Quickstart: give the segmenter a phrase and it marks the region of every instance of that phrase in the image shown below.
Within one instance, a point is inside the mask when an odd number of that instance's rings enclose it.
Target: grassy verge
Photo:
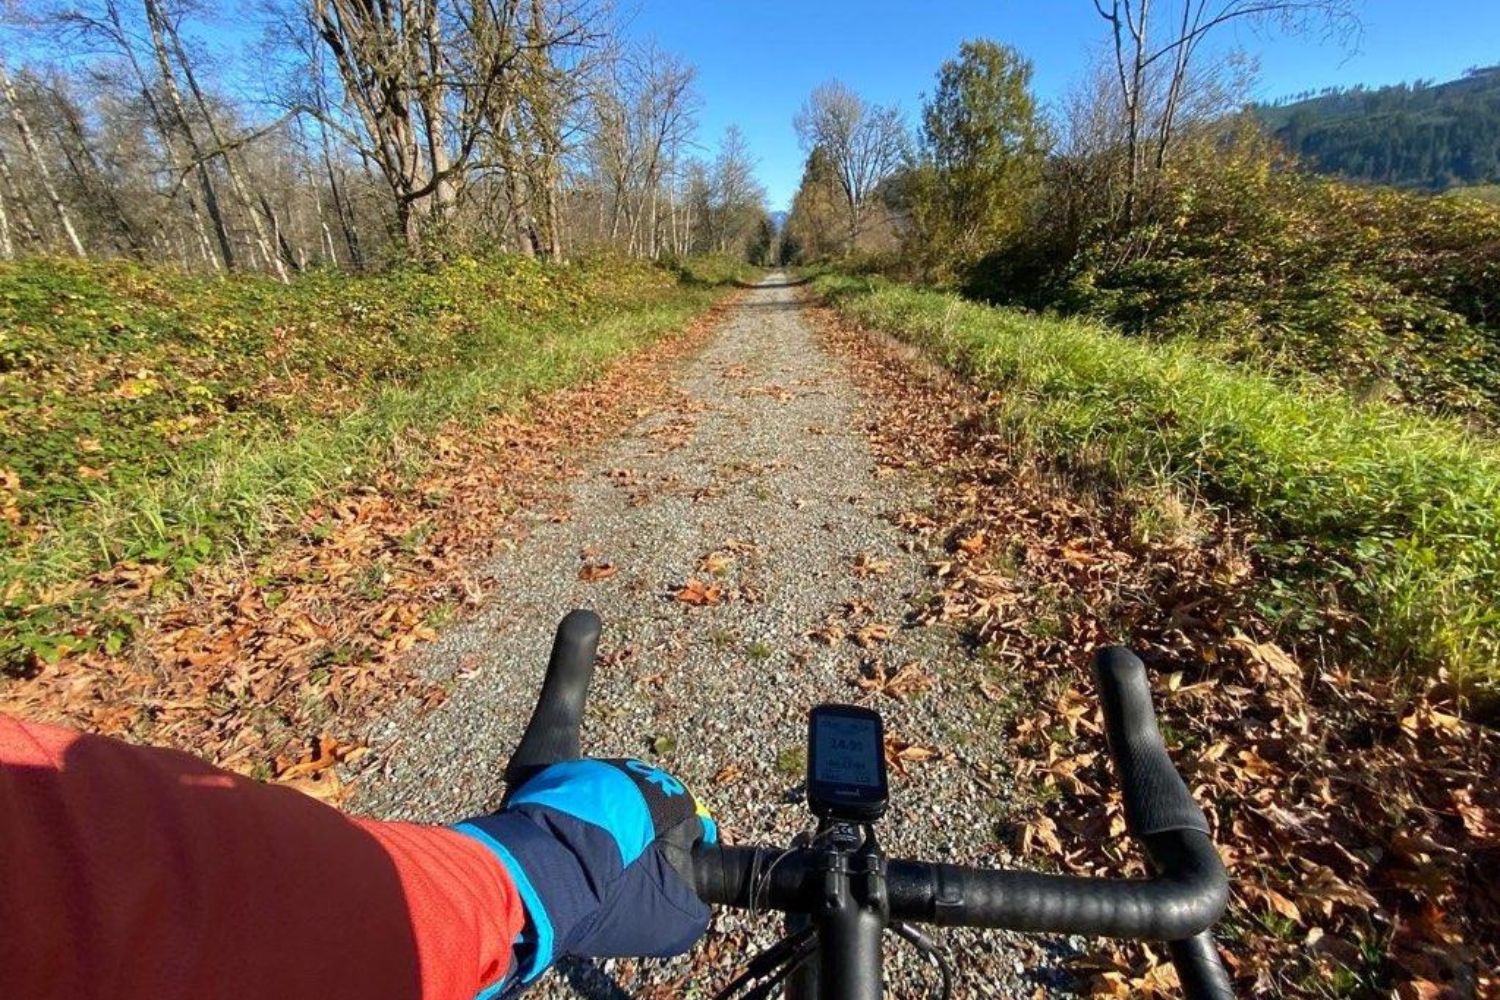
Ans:
[[[1099,325],[976,305],[952,296],[869,279],[824,275],[815,282],[818,290],[849,318],[910,340],[985,387],[1000,390],[995,417],[1010,433],[1057,465],[1121,486],[1169,482],[1254,522],[1265,576],[1260,610],[1306,647],[1333,639],[1354,645],[1382,669],[1441,673],[1492,693],[1500,686],[1500,615],[1492,596],[1500,590],[1500,448],[1450,423],[1380,404],[1358,405],[1340,397],[1297,391],[1257,372],[1211,359],[1186,342],[1159,345],[1125,338]]]
[[[0,267],[0,579],[0,665],[13,672],[94,644],[115,651],[128,641],[134,622],[113,606],[100,574],[120,565],[144,566],[155,590],[173,589],[198,565],[256,548],[326,493],[392,468],[413,473],[423,466],[431,432],[452,419],[469,422],[522,405],[529,396],[587,377],[613,358],[680,328],[718,296],[713,280],[685,281],[663,269],[621,261],[551,267],[523,260],[461,261],[435,271],[409,271],[377,276],[313,275],[287,286],[256,278],[206,279],[132,265],[37,260]]]

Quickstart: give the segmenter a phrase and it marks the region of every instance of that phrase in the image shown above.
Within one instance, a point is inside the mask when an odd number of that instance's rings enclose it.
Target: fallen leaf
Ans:
[[[603,563],[584,563],[578,574],[578,578],[581,582],[592,583],[606,580],[615,576],[618,572],[618,567],[611,563],[605,562]]]
[[[724,576],[734,565],[733,557],[723,552],[715,551],[704,557],[700,562],[699,567],[700,571],[715,576]]]
[[[985,549],[987,541],[986,533],[981,530],[964,536],[956,542],[956,547],[971,556],[978,556]]]
[[[679,602],[694,606],[705,606],[716,605],[722,602],[723,596],[723,589],[717,584],[707,584],[697,578],[693,578],[675,592],[674,597]]]
[[[873,668],[872,676],[858,678],[855,683],[863,689],[876,692],[895,699],[903,699],[913,694],[921,693],[931,687],[935,682],[934,678],[923,670],[922,665],[917,661],[909,661],[894,669],[878,665]]]

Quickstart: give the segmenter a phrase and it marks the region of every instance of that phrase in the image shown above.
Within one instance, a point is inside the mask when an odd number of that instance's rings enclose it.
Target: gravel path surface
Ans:
[[[448,700],[425,715],[398,713],[370,735],[372,752],[353,807],[362,813],[409,819],[459,818],[494,807],[501,791],[500,773],[534,702],[556,621],[571,607],[592,607],[605,622],[601,654],[583,736],[585,752],[658,758],[708,801],[729,841],[784,843],[810,822],[799,796],[806,709],[822,699],[872,704],[884,714],[889,734],[943,753],[892,776],[892,807],[879,832],[891,854],[994,863],[995,826],[1007,789],[1002,748],[985,740],[992,707],[976,692],[981,669],[944,629],[902,625],[914,598],[927,588],[923,556],[891,520],[921,504],[921,483],[878,473],[863,433],[860,395],[800,318],[794,290],[774,279],[750,293],[704,349],[684,363],[677,383],[682,405],[647,417],[595,455],[555,505],[527,514],[524,539],[489,569],[504,596],[424,650],[421,668],[449,688]],[[733,959],[777,936],[774,919],[722,912],[696,955],[668,962],[576,964],[548,976],[533,997],[696,996],[711,993],[731,976]],[[992,934],[948,933],[961,996],[1026,996],[1060,977],[1035,944]],[[865,691],[854,684],[863,672],[914,662],[936,683],[926,692],[902,701]],[[926,996],[925,968],[893,939],[886,964],[891,996]],[[673,597],[691,579],[722,589],[721,604],[694,607]],[[614,566],[592,583],[579,578],[584,566]]]

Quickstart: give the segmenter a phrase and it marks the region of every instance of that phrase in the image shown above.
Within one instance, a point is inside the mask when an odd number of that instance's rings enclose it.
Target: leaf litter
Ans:
[[[390,472],[338,494],[308,513],[277,547],[255,560],[205,567],[194,574],[185,597],[170,603],[153,603],[149,579],[157,567],[120,564],[92,582],[108,588],[115,610],[138,621],[137,640],[124,652],[76,651],[0,687],[0,711],[142,742],[179,747],[234,771],[284,782],[333,803],[347,794],[334,765],[354,761],[363,749],[345,734],[358,732],[396,700],[410,697],[428,709],[447,697],[442,687],[419,679],[404,660],[412,646],[436,638],[439,625],[486,600],[492,584],[481,574],[485,559],[513,545],[513,514],[519,508],[549,502],[551,489],[573,470],[572,455],[650,410],[668,408],[674,398],[661,373],[703,340],[734,302],[731,297],[705,313],[686,330],[613,363],[588,382],[534,397],[524,415],[500,414],[476,428],[454,426],[437,435],[428,464],[412,479]],[[580,571],[596,580],[613,575],[606,563]]]
[[[1467,717],[1444,679],[1417,682],[1283,648],[1251,599],[1253,585],[1275,568],[1258,564],[1233,520],[1209,517],[1192,545],[1141,539],[1128,508],[1016,450],[988,415],[996,401],[882,335],[854,330],[820,308],[811,317],[880,412],[865,427],[882,465],[926,475],[938,494],[932,508],[894,518],[940,557],[929,567],[935,591],[918,609],[918,619],[957,626],[995,666],[980,695],[1013,708],[1007,725],[1022,789],[1031,784],[1030,801],[1014,803],[1013,848],[1033,860],[1083,874],[1142,875],[1141,855],[1125,838],[1122,810],[1106,754],[1089,669],[1093,649],[1127,640],[1151,667],[1162,728],[1196,798],[1204,806],[1231,877],[1234,899],[1218,934],[1238,990],[1246,996],[1451,998],[1500,996],[1500,745],[1495,731]],[[1097,942],[1077,966],[1091,994],[1102,997],[1177,996],[1176,975],[1160,947]],[[860,680],[870,691],[899,677],[899,670]],[[842,631],[833,619],[817,640],[841,641]]]

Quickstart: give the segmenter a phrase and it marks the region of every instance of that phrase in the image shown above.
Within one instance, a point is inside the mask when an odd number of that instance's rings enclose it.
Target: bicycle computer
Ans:
[[[868,823],[879,819],[886,810],[888,791],[882,720],[877,712],[856,706],[837,704],[823,704],[813,708],[809,715],[807,784],[807,799],[812,812],[819,818]]]

